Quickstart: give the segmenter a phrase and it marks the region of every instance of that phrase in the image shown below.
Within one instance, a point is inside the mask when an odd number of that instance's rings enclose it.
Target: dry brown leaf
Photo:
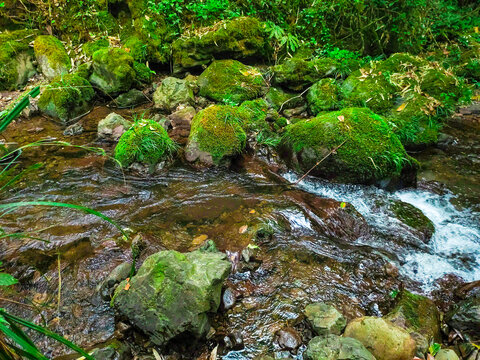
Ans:
[[[243,234],[247,231],[248,227],[247,225],[244,225],[239,228],[239,233],[242,234]]]
[[[204,234],[202,234],[194,238],[192,244],[195,245],[199,245],[203,243],[204,241],[208,239],[208,235]]]
[[[405,108],[407,104],[406,102],[404,103],[403,103],[398,107],[396,111],[399,112],[403,111]]]
[[[345,119],[343,115],[341,115],[336,118],[340,121],[344,121]]]

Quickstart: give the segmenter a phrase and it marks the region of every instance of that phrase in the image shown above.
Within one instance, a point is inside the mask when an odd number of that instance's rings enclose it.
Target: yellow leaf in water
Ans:
[[[406,102],[404,103],[402,103],[397,109],[398,112],[400,112],[404,110],[407,104]]]
[[[343,115],[341,115],[336,118],[340,121],[344,121],[344,119],[345,119]]]
[[[249,213],[251,214],[255,214],[256,211],[252,209],[252,211],[251,209]]]
[[[239,233],[242,234],[243,234],[247,231],[248,227],[247,225],[243,225],[245,226],[241,226],[239,229]]]
[[[345,202],[341,202],[340,206],[341,208],[345,208],[346,207],[346,203]]]
[[[204,234],[203,234],[194,238],[192,244],[195,245],[201,245],[204,241],[208,239],[208,235]]]

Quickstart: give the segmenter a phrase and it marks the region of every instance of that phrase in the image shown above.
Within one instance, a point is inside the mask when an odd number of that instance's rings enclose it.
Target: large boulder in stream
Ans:
[[[214,246],[207,249],[203,248],[189,253],[180,253],[176,251],[162,251],[154,254],[147,258],[135,276],[120,283],[111,302],[120,315],[146,334],[155,345],[164,345],[173,338],[182,334],[188,334],[197,338],[205,336],[210,328],[208,315],[217,311],[221,300],[221,291],[223,282],[230,273],[231,265],[225,254],[218,252]]]
[[[308,344],[307,348],[304,354],[304,358],[307,360],[375,360],[375,358],[365,347],[360,341],[349,337],[341,337],[337,335],[330,334],[330,335],[314,337]]]
[[[416,349],[416,344],[414,340],[407,331],[395,325],[386,319],[374,317],[362,317],[354,320],[348,324],[344,332],[344,336],[354,338],[361,342],[375,357],[378,360],[411,360],[414,356]]]
[[[405,185],[410,185],[414,183],[417,164],[406,152],[399,140],[392,131],[390,127],[382,117],[365,108],[346,108],[340,111],[332,112],[311,119],[298,122],[287,126],[283,137],[282,147],[284,156],[291,166],[303,172],[313,169],[311,174],[341,182],[358,183],[376,183],[382,186]],[[325,158],[320,164],[316,163]]]
[[[68,73],[71,68],[71,61],[69,55],[68,55],[62,42],[52,35],[41,35],[36,38],[34,44],[34,49],[39,69],[43,74],[46,77],[51,80],[57,76]]]

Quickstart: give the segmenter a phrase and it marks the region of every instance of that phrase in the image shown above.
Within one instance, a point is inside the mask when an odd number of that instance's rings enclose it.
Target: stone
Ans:
[[[389,321],[385,319],[376,317],[362,317],[354,320],[347,325],[344,334],[345,337],[351,337],[359,341],[374,355],[377,360],[410,360],[414,357],[416,349],[416,345],[415,341],[407,331],[393,324]]]
[[[132,123],[123,118],[121,115],[115,113],[111,113],[99,122],[97,128],[98,138],[102,140],[110,141],[115,142],[119,140],[122,134],[126,131],[131,127]]]
[[[270,87],[264,99],[277,111],[295,108],[301,106],[303,106],[305,101],[303,97],[299,94],[285,91],[279,87]]]
[[[115,267],[112,271],[102,283],[98,286],[97,290],[100,294],[104,300],[110,300],[111,296],[113,295],[113,291],[118,284],[129,276],[132,266],[129,262],[125,262]]]
[[[455,351],[450,349],[440,349],[436,355],[435,356],[435,360],[459,360],[459,358]]]
[[[480,297],[472,297],[454,305],[450,311],[446,315],[446,321],[449,326],[459,331],[463,334],[468,336],[472,342],[478,342],[480,339]]]
[[[46,78],[50,80],[60,75],[68,73],[71,68],[71,61],[69,55],[68,55],[62,42],[52,35],[39,35],[34,42],[34,50],[39,69]]]
[[[74,136],[82,134],[84,131],[84,129],[82,125],[78,123],[76,123],[69,126],[64,130],[63,135],[68,136]]]
[[[208,315],[217,311],[221,301],[221,291],[223,282],[230,273],[231,265],[225,254],[218,252],[215,248],[201,249],[188,253],[181,253],[172,250],[158,252],[148,257],[142,265],[135,276],[119,284],[111,302],[120,316],[127,319],[137,328],[145,333],[153,344],[161,346],[177,336],[187,333],[191,336],[198,338],[205,337],[210,328]]]
[[[334,306],[323,303],[314,303],[306,306],[305,310],[305,314],[313,329],[317,335],[326,335],[331,334],[340,335],[345,327],[346,325],[346,320],[343,316]]]
[[[302,340],[300,334],[293,328],[288,327],[278,331],[276,334],[276,341],[280,348],[288,350],[294,350],[298,348],[301,344]]]
[[[193,92],[185,80],[172,77],[166,77],[161,83],[155,91],[153,98],[155,108],[167,111],[173,111],[180,105],[192,105],[194,102],[194,97]]]
[[[312,85],[307,93],[306,97],[309,107],[310,111],[314,116],[323,111],[326,111],[338,109],[340,105],[339,103],[340,99],[340,91],[338,86],[335,80],[331,79],[322,79]]]
[[[236,295],[233,289],[229,288],[226,288],[222,296],[223,309],[228,310],[230,309],[235,305],[236,301]]]
[[[365,347],[360,341],[349,337],[342,337],[332,334],[324,336],[319,336],[315,337],[310,341],[304,354],[304,358],[307,360],[375,360],[375,358]]]
[[[115,99],[115,103],[118,108],[132,108],[139,105],[146,103],[148,100],[142,91],[136,89],[132,89],[125,93],[124,93],[120,95]]]

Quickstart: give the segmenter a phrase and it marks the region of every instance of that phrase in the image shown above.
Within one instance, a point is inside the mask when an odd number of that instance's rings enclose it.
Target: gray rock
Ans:
[[[153,97],[154,103],[154,107],[163,110],[168,111],[172,111],[176,109],[178,105],[185,104],[190,104],[190,105],[194,103],[194,97],[193,92],[191,88],[185,80],[180,79],[172,77],[166,77],[162,82],[155,91]]]
[[[78,123],[76,123],[69,126],[64,130],[63,135],[68,136],[73,136],[81,134],[84,132],[84,129],[82,125]]]
[[[208,314],[217,311],[221,300],[221,290],[223,282],[230,273],[231,265],[225,254],[210,248],[205,250],[200,249],[193,252],[183,254],[173,250],[158,252],[148,257],[140,268],[137,274],[129,280],[130,286],[125,290],[127,280],[123,281],[117,288],[111,302],[121,317],[128,319],[133,325],[145,333],[154,345],[163,345],[176,336],[186,333],[197,338],[206,336],[210,328]]]
[[[130,128],[131,123],[125,119],[120,115],[115,113],[110,113],[107,117],[101,120],[98,124],[98,138],[104,140],[116,142],[124,132]]]
[[[450,349],[442,349],[438,351],[438,352],[435,356],[435,360],[459,360],[459,358],[455,351]]]
[[[469,337],[472,342],[480,341],[480,297],[473,297],[456,304],[447,314],[446,321],[449,326],[461,332]]]
[[[333,334],[340,335],[345,327],[346,325],[346,320],[340,312],[334,307],[330,305],[323,303],[314,303],[306,306],[305,310],[305,314],[317,335],[322,335]]]
[[[347,337],[342,337],[331,334],[324,337],[315,337],[310,341],[304,354],[304,358],[308,360],[375,360],[375,358],[365,347],[362,343],[355,339]]]
[[[130,273],[132,265],[128,262],[124,262],[116,267],[108,276],[99,286],[97,290],[100,294],[104,300],[110,300],[111,296],[116,285],[117,285],[128,277]]]
[[[225,310],[228,310],[234,306],[236,301],[236,297],[235,293],[231,288],[227,288],[224,292],[222,298],[223,306]]]
[[[189,141],[185,149],[185,158],[188,162],[192,162],[192,163],[197,161],[202,164],[206,166],[211,166],[214,164],[212,155],[210,153],[203,151],[200,150],[197,143],[194,141]]]
[[[115,102],[118,108],[131,108],[142,104],[147,102],[148,100],[145,96],[142,91],[136,89],[132,89],[126,93],[119,95],[115,100]]]
[[[295,329],[291,328],[286,328],[279,330],[276,335],[277,339],[276,340],[281,349],[291,350],[295,350],[296,349],[300,346],[302,341],[300,336],[299,334]]]

